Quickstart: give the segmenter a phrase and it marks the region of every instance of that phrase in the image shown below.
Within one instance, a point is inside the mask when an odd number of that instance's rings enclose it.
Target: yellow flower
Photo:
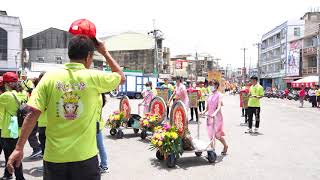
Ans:
[[[169,139],[171,136],[170,132],[166,132],[165,135],[165,137],[166,135]]]
[[[120,115],[116,115],[114,116],[115,120],[120,120]]]
[[[155,138],[156,136],[156,139],[160,139],[161,135],[160,137],[160,134],[156,134]]]
[[[156,145],[156,141],[153,139],[152,138],[151,143],[154,145]]]
[[[178,137],[178,134],[176,132],[172,132],[170,133],[172,138],[175,139],[179,138]]]
[[[162,146],[163,142],[162,141],[158,141],[158,146]]]

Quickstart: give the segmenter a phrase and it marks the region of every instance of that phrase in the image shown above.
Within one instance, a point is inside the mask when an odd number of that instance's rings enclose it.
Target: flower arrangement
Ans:
[[[124,121],[124,112],[120,111],[122,112],[118,111],[114,111],[109,117],[109,119],[107,121],[107,126],[111,128],[116,128],[120,127],[120,126]]]
[[[154,128],[154,133],[151,139],[151,145],[150,150],[158,149],[163,156],[166,157],[170,154],[174,155],[177,158],[179,158],[183,151],[182,146],[182,138],[178,136],[178,132],[177,128],[166,123],[164,126],[158,126]]]
[[[155,127],[156,127],[158,122],[158,118],[159,118],[157,114],[153,114],[147,113],[140,119],[140,127],[144,130],[148,131],[153,132]]]

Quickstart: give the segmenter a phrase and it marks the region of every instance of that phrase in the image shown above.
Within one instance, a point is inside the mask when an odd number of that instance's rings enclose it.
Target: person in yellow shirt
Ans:
[[[23,125],[21,135],[15,149],[8,162],[8,167],[12,173],[14,164],[20,164],[23,158],[23,150],[27,139],[42,112],[47,111],[46,142],[46,146],[44,154],[44,179],[75,180],[83,179],[100,180],[101,177],[97,155],[97,142],[96,137],[97,127],[96,122],[100,118],[101,104],[99,100],[101,97],[101,93],[109,92],[115,89],[125,81],[125,76],[120,67],[112,57],[103,42],[96,41],[96,45],[88,36],[82,35],[75,35],[70,40],[68,46],[68,55],[71,62],[64,65],[64,69],[52,72],[47,72],[34,90],[27,104],[30,109]],[[106,73],[102,71],[89,69],[93,61],[93,53],[95,48],[106,60],[113,73]]]
[[[0,137],[1,137],[2,121],[3,121],[4,109],[1,105],[0,108]],[[3,77],[1,75],[0,78],[0,95],[5,92],[5,89],[3,81]],[[0,154],[2,153],[2,149],[1,142],[0,140]]]
[[[258,83],[258,78],[257,76],[253,76],[249,79],[251,79],[251,84],[252,84],[249,90],[248,110],[248,125],[249,129],[248,129],[247,133],[252,133],[253,120],[253,116],[254,114],[256,119],[254,133],[258,133],[258,131],[260,124],[260,111],[261,109],[260,100],[264,95],[264,90],[262,86]]]
[[[320,90],[319,85],[316,85],[316,90],[317,88],[316,92],[317,102],[317,107],[320,108]]]
[[[2,117],[1,124],[2,128],[1,133],[1,143],[5,156],[5,161],[7,166],[9,157],[12,153],[17,143],[20,132],[20,128],[18,125],[17,111],[20,103],[27,100],[27,96],[20,92],[18,88],[19,87],[18,83],[19,79],[17,74],[10,72],[6,72],[3,76],[4,85],[6,89],[6,91],[0,95],[0,109],[2,109]],[[16,178],[20,180],[24,180],[22,164],[18,167],[14,167],[14,171]],[[0,179],[8,179],[12,178],[13,171],[11,171],[6,167],[4,171],[4,176]]]
[[[109,171],[107,161],[107,155],[106,151],[103,137],[103,133],[102,131],[105,126],[106,122],[103,120],[102,116],[102,112],[104,105],[105,107],[106,102],[106,98],[104,93],[103,93],[100,101],[101,105],[100,117],[97,122],[97,135],[96,135],[98,151],[99,151],[100,163],[99,167],[101,173],[105,173]]]
[[[205,105],[206,97],[208,96],[208,92],[207,88],[205,88],[203,83],[201,81],[199,84],[199,87],[200,85],[199,89],[201,93],[201,95],[199,101],[199,110],[200,112],[204,111],[206,106]]]

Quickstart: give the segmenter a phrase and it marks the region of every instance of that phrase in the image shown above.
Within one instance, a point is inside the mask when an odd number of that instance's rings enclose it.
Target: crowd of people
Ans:
[[[35,80],[34,85],[18,77],[17,73],[9,72],[3,74],[0,86],[0,119],[1,135],[0,144],[5,156],[6,168],[2,179],[12,179],[14,173],[17,180],[24,180],[22,161],[23,157],[23,151],[26,141],[29,140],[30,146],[34,149],[30,158],[41,158],[43,155],[43,168],[37,169],[43,172],[43,177],[48,180],[65,179],[82,179],[93,180],[100,179],[100,173],[108,171],[107,156],[103,141],[102,128],[104,127],[104,123],[101,117],[102,108],[105,103],[104,93],[109,92],[125,81],[125,77],[120,67],[112,57],[102,42],[95,44],[88,36],[78,35],[69,40],[68,53],[71,62],[66,64],[64,69],[57,72],[49,72],[41,74],[40,77]],[[101,71],[93,70],[89,69],[93,60],[93,53],[94,49],[104,56],[113,73],[108,74]],[[100,165],[99,163],[97,153],[99,149]],[[35,136],[38,132],[39,136]]]

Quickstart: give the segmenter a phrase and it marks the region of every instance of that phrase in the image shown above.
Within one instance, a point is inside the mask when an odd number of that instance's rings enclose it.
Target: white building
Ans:
[[[23,32],[21,24],[19,18],[17,17],[8,16],[6,12],[4,11],[0,11],[0,74],[3,74],[4,72],[11,71],[17,71],[22,68],[21,67],[22,65],[21,61],[22,53],[22,36]]]
[[[283,89],[287,87],[287,82],[283,79],[286,77],[292,77],[300,75],[300,59],[296,62],[294,67],[290,66],[289,68],[289,64],[290,48],[290,43],[296,39],[302,39],[304,32],[304,20],[295,20],[293,21],[287,21],[280,25],[274,28],[270,31],[263,35],[261,41],[261,46],[259,67],[261,71],[261,82],[264,87],[275,87],[279,89]]]

